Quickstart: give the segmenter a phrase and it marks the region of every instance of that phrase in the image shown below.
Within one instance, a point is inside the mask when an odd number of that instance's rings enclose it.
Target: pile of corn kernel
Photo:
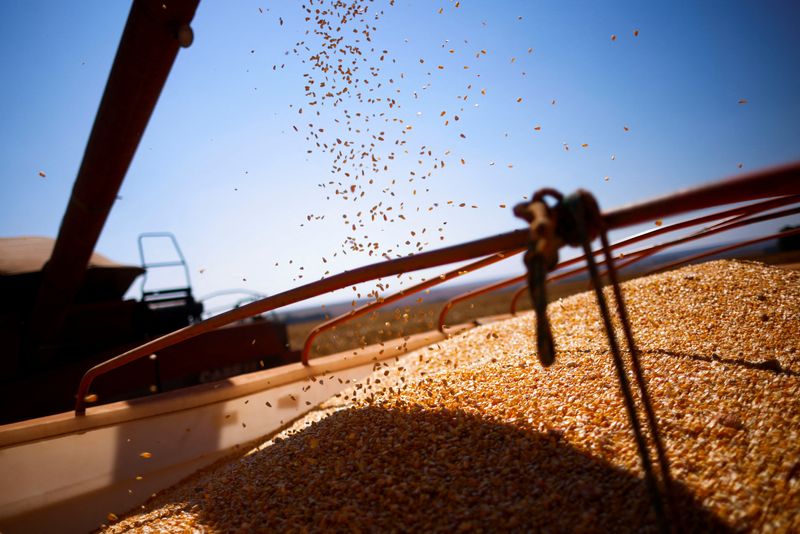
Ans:
[[[657,526],[593,294],[584,293],[551,304],[549,313],[557,346],[557,364],[543,370],[536,357],[533,314],[483,326],[380,367],[367,379],[342,393],[246,455],[205,470],[155,497],[142,508],[108,527],[108,532],[143,531],[449,531],[656,532]],[[680,524],[685,531],[800,531],[800,274],[754,263],[718,260],[624,283],[623,289],[660,428],[670,458]]]

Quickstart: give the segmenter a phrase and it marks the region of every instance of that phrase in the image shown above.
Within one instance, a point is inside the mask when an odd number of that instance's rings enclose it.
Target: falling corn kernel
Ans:
[[[148,459],[152,457],[152,453],[148,452],[141,452],[139,456],[144,459]]]
[[[84,401],[87,403],[92,403],[97,402],[98,398],[97,394],[88,394],[84,397]]]

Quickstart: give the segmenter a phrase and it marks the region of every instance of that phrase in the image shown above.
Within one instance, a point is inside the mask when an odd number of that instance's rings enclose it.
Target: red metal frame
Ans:
[[[756,171],[728,179],[681,191],[651,200],[612,210],[602,216],[608,230],[616,229],[702,209],[710,208],[731,203],[751,201],[765,198],[798,194],[800,190],[800,164],[794,163],[775,167],[762,171]]]
[[[308,365],[309,357],[314,339],[322,333],[348,321],[364,315],[371,311],[452,279],[519,254],[525,249],[517,249],[506,253],[496,254],[430,279],[373,302],[369,303],[333,318],[315,327],[308,335],[304,343],[301,355],[301,360],[304,365]]]
[[[800,234],[800,227],[794,229],[776,233],[770,235],[720,247],[712,250],[700,253],[684,258],[677,260],[665,265],[656,267],[643,273],[643,276],[657,272],[671,269],[680,265],[687,264],[695,261],[740,248],[767,241]]]
[[[98,376],[140,358],[146,357],[160,350],[222,326],[326,293],[371,280],[467,260],[518,249],[526,246],[528,231],[523,229],[441,249],[395,259],[351,270],[261,299],[157,338],[97,365],[88,370],[80,382],[76,398],[76,415],[85,415],[85,397],[93,380]]]
[[[526,281],[527,273],[513,278],[491,284],[484,287],[475,289],[453,298],[446,302],[440,313],[437,324],[437,327],[440,332],[444,333],[446,317],[452,307],[461,302],[467,300]],[[579,256],[575,262],[582,260],[584,256]],[[559,265],[559,268],[563,266]]]
[[[430,288],[467,271],[475,270],[515,254],[514,253],[485,263],[483,260],[467,266],[462,270],[451,271],[437,278],[413,286],[388,297],[366,305],[334,318],[318,326],[310,332],[304,344],[301,358],[304,364],[308,364],[312,341],[321,333],[360,316],[420,291]],[[796,201],[800,201],[800,197],[790,196],[757,203],[674,224],[669,226],[652,229],[614,245],[620,247],[647,238],[667,232],[727,217],[730,218],[721,224],[727,224],[755,213]],[[525,274],[502,282],[471,291],[448,301],[440,313],[438,325],[439,331],[443,332],[445,319],[449,310],[460,301],[476,297],[483,294],[524,281]],[[556,281],[583,272],[582,268],[569,272],[548,277],[548,281]],[[580,256],[559,264],[558,268],[563,268],[581,261],[584,257]],[[516,314],[516,304],[524,289],[517,292],[512,300],[512,314]],[[651,255],[640,251],[635,261]],[[634,262],[631,260],[620,267]]]
[[[81,381],[76,398],[76,415],[85,415],[85,397],[94,378],[111,370],[175,344],[218,327],[325,293],[374,279],[515,250],[526,246],[530,234],[526,228],[491,237],[437,250],[366,266],[342,273],[259,300],[155,339],[89,369]],[[786,195],[800,195],[800,163],[793,163],[678,192],[674,195],[610,211],[602,216],[607,229],[611,230],[694,210],[710,208],[726,204]]]
[[[662,250],[719,233],[748,225],[775,219],[789,216],[800,213],[800,207],[795,207],[768,214],[736,220],[725,224],[712,226],[703,230],[674,240],[669,242],[653,245],[649,247],[632,252],[635,257],[616,266],[618,270],[647,257],[649,257]]]
[[[717,233],[719,228],[729,229],[761,221],[751,219],[750,222],[741,222],[745,218],[765,211],[800,202],[800,195],[790,195],[778,198],[738,207],[672,224],[650,229],[617,242],[611,245],[612,249],[620,248],[667,233],[721,219],[727,219],[708,228],[701,230],[696,233],[700,237],[712,234],[706,232]],[[483,288],[479,288],[455,297],[446,303],[441,312],[438,325],[439,330],[443,331],[445,319],[448,312],[455,304],[490,292],[512,286],[525,281],[527,275],[520,275],[509,279],[492,284]],[[655,246],[625,254],[630,259],[617,265],[618,270],[653,254],[666,247],[681,243],[670,242],[662,247]],[[528,288],[524,286],[514,293],[510,305],[510,314],[516,315],[519,300]],[[583,255],[557,265],[557,269],[571,265],[585,259]],[[560,280],[581,272],[586,269],[577,269],[570,272],[569,276],[548,277],[549,281]],[[601,250],[593,251],[594,256],[600,254]]]
[[[788,216],[800,213],[800,208],[792,208],[786,210],[751,218],[741,218],[745,215],[734,217],[723,222],[684,237],[660,244],[655,245],[626,254],[626,258],[632,257],[614,267],[619,270],[653,255],[665,249],[711,235],[747,225]],[[665,267],[659,267],[654,270],[645,271],[641,276],[669,267],[738,248],[752,244],[784,236],[782,232],[774,235],[728,246],[706,253],[702,253],[695,256],[677,261]],[[527,285],[515,292],[511,300],[510,311],[512,315],[516,315],[519,300],[527,289]],[[554,281],[578,274],[585,270],[585,266],[572,271],[566,276],[548,278],[548,281]],[[526,280],[524,275],[506,281],[517,283]],[[746,215],[750,215],[764,210],[750,210]],[[623,246],[622,242],[612,245],[612,249]],[[785,235],[793,235],[790,231]],[[789,199],[795,197],[783,197]],[[506,285],[514,285],[510,283]]]

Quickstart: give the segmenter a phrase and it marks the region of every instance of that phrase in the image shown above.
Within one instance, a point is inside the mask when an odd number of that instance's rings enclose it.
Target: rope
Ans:
[[[680,530],[680,519],[674,499],[673,485],[669,460],[659,432],[656,418],[639,358],[639,352],[634,339],[621,289],[619,285],[616,269],[605,229],[600,232],[601,243],[607,266],[607,272],[617,305],[617,309],[630,356],[631,364],[647,419],[648,424],[654,443],[657,457],[661,470],[661,475],[664,494],[671,517],[676,522],[675,527]]]
[[[643,373],[608,241],[606,230],[598,205],[590,193],[580,190],[566,199],[556,191],[546,189],[536,193],[530,203],[517,205],[513,213],[531,223],[531,237],[529,250],[525,257],[531,294],[537,317],[537,346],[540,360],[545,367],[552,364],[555,358],[552,335],[546,312],[545,275],[557,262],[559,248],[565,244],[583,247],[590,277],[600,310],[627,413],[634,435],[640,460],[645,474],[645,482],[660,530],[664,533],[671,532],[664,500],[672,518],[677,518],[668,459],[665,452]],[[663,486],[664,499],[656,475],[645,435],[614,328],[610,310],[602,289],[603,285],[590,243],[599,235],[608,268],[607,272],[617,306],[617,310],[629,353],[634,376],[644,409],[647,426],[654,442]],[[547,195],[556,199],[557,203],[552,209],[543,201]],[[676,531],[681,529],[677,522],[671,522]]]

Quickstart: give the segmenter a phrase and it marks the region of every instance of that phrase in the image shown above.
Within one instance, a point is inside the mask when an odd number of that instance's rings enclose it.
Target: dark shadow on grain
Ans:
[[[781,364],[777,359],[771,358],[760,361],[749,361],[744,359],[725,357],[714,354],[709,355],[688,353],[658,349],[647,349],[639,352],[645,355],[663,356],[711,363],[712,362],[718,362],[727,365],[736,366],[754,370],[766,371],[777,374],[783,374],[789,376],[800,376],[800,372],[784,367]],[[569,352],[573,353],[594,354],[598,351],[594,349],[576,349],[572,348]],[[559,360],[558,353],[555,360]]]
[[[692,354],[673,351],[661,350],[648,350],[647,353],[671,357],[674,357],[706,362],[719,362],[728,365],[738,366],[749,369],[767,371],[778,374],[784,374],[790,376],[800,376],[800,372],[782,367],[779,361],[775,359],[766,359],[762,361],[750,361],[742,359],[722,357],[716,354],[708,355]]]
[[[420,531],[633,532],[658,532],[643,479],[568,445],[557,432],[541,433],[490,421],[459,410],[407,410],[368,407],[341,411],[261,451],[188,481],[191,496],[181,508],[199,507],[201,523],[229,530],[264,531],[416,532]],[[730,532],[725,522],[701,506],[678,480],[674,486],[685,532]],[[165,493],[166,503],[183,500]]]

